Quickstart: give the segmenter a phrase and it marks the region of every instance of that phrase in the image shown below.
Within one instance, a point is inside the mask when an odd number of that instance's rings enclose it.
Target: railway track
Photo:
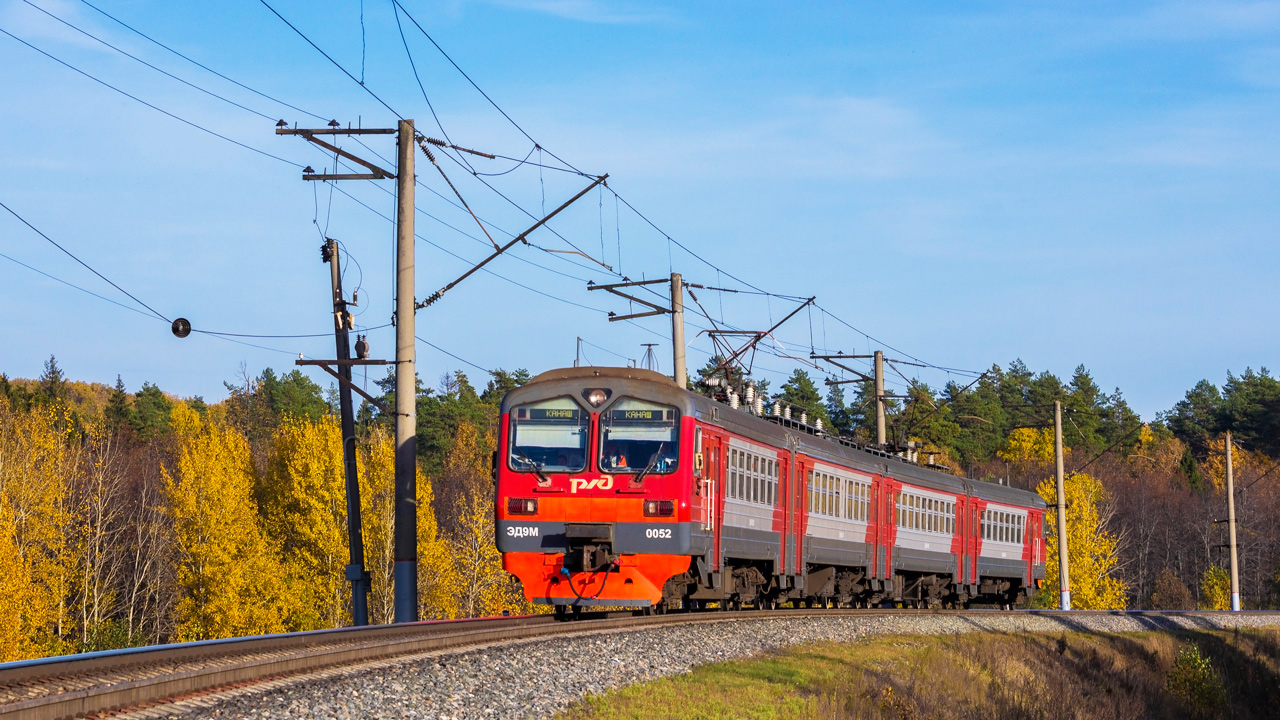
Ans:
[[[0,719],[49,720],[76,717],[101,717],[121,709],[144,708],[179,699],[334,668],[430,652],[549,637],[595,633],[678,624],[785,618],[892,615],[1026,615],[1031,611],[791,609],[772,611],[717,612],[645,616],[616,612],[565,623],[547,615],[431,622],[364,628],[351,628],[167,645],[0,664]],[[1154,626],[1168,613],[1075,613],[1063,614],[1077,617],[1095,614],[1150,618]],[[1034,612],[1038,615],[1060,615],[1055,611]],[[1198,613],[1176,613],[1184,618]]]

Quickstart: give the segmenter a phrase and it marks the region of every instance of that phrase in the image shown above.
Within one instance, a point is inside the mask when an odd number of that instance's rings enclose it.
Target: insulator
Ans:
[[[754,414],[758,416],[763,416],[764,412],[764,400],[762,395],[756,395],[753,407]]]
[[[820,417],[815,420],[815,427],[820,433],[823,429],[823,423]]]
[[[739,397],[736,392],[730,391],[728,394],[729,404],[732,409],[739,409],[740,406]]]
[[[781,413],[781,405],[780,401],[775,400],[772,406],[771,414],[774,416],[779,416]]]
[[[368,359],[369,355],[369,348],[365,335],[359,335],[355,344],[355,348],[358,359]]]
[[[802,410],[800,416],[800,424],[808,424],[807,411]]]
[[[756,389],[753,383],[747,383],[745,390],[745,401],[749,406],[754,406],[756,393]]]
[[[791,419],[792,414],[790,405],[788,405],[783,407],[782,411],[782,415],[784,419]]]

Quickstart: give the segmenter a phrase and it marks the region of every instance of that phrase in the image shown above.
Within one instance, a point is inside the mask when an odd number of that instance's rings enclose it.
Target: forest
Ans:
[[[0,661],[157,643],[349,625],[345,493],[336,391],[318,385],[299,372],[240,372],[220,402],[174,396],[147,382],[131,394],[119,377],[114,386],[70,380],[52,356],[38,379],[0,378]],[[919,460],[977,479],[1038,491],[1053,504],[1052,403],[1063,402],[1072,593],[1078,608],[1224,609],[1227,603],[1224,432],[1233,433],[1242,594],[1247,608],[1276,608],[1280,601],[1279,473],[1271,473],[1280,455],[1280,383],[1264,369],[1228,376],[1220,388],[1203,380],[1167,411],[1144,423],[1116,390],[1107,395],[1081,366],[1067,382],[1014,361],[1007,368],[993,367],[969,387],[952,383],[938,390],[918,383],[888,408],[890,437],[924,443]],[[493,491],[489,469],[501,397],[530,378],[529,372],[497,370],[478,387],[461,371],[443,375],[433,389],[418,382],[419,611],[423,618],[454,618],[531,611],[515,581],[503,571],[493,538]],[[381,623],[391,618],[393,433],[390,422],[366,402],[357,414],[358,460],[367,566],[372,574],[371,620]],[[763,380],[756,385],[768,398],[800,408],[830,431],[868,442],[874,433],[873,389],[863,384],[827,385],[799,369],[773,395]],[[1050,561],[1047,585],[1034,602],[1048,606],[1056,601],[1056,561]],[[392,406],[394,382],[384,377],[369,388]]]

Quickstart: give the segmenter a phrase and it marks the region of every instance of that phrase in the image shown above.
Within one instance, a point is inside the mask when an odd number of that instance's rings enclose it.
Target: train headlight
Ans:
[[[643,511],[645,516],[656,517],[668,517],[674,515],[674,502],[667,500],[645,500]]]
[[[604,389],[590,389],[583,392],[585,399],[594,407],[599,407],[609,398],[611,391]]]
[[[532,515],[537,514],[538,507],[538,503],[537,499],[533,499],[509,498],[507,502],[507,511],[509,515]]]

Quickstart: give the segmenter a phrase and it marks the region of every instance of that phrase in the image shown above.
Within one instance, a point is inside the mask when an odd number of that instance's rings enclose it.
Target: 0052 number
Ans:
[[[645,530],[646,538],[651,539],[672,539],[672,530],[664,528],[651,528]]]

